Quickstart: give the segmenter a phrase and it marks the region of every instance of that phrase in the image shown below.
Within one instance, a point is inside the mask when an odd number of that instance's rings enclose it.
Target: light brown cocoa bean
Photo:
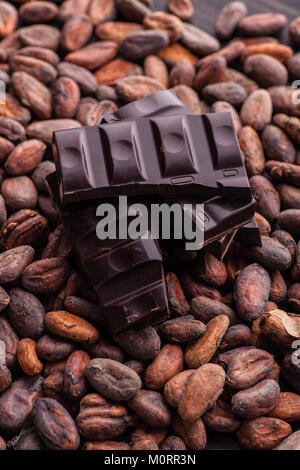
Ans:
[[[112,41],[101,41],[92,43],[80,49],[70,53],[66,55],[65,60],[69,62],[85,68],[89,70],[94,70],[102,66],[112,60],[116,56],[118,47],[116,42]]]
[[[127,36],[131,33],[136,31],[140,31],[144,29],[142,25],[137,23],[132,23],[116,21],[112,22],[113,21],[108,21],[104,23],[99,23],[95,31],[96,35],[101,39],[105,41],[113,41],[119,43]]]
[[[57,311],[53,312],[49,312],[46,314],[45,321],[47,328],[53,333],[59,336],[75,341],[82,343],[87,343],[91,344],[96,342],[98,340],[99,334],[97,330],[89,323],[83,319],[75,315],[69,313],[65,311]]]
[[[183,394],[189,378],[194,372],[194,369],[190,370],[185,370],[181,372],[173,377],[165,384],[164,389],[164,394],[165,398],[169,404],[173,407],[178,408],[179,405],[182,399]]]
[[[180,19],[174,15],[161,11],[157,11],[144,16],[143,21],[143,25],[148,29],[162,31],[166,32],[168,34],[170,42],[174,42],[180,39],[182,34],[182,23]]]
[[[265,165],[265,159],[263,147],[259,136],[252,126],[251,128],[249,124],[241,129],[238,137],[240,146],[245,160],[245,164],[247,171],[249,177],[260,174],[263,172]]]
[[[158,57],[154,55],[150,55],[145,58],[144,65],[144,70],[146,75],[160,82],[163,86],[167,88],[168,86],[169,79],[168,74],[168,70],[164,62]]]
[[[180,18],[184,21],[189,21],[192,17],[194,12],[194,8],[192,3],[191,0],[168,0],[167,4],[169,11]]]
[[[205,364],[200,367],[188,378],[178,410],[179,414],[184,421],[194,422],[198,419],[207,411],[212,408],[219,397],[222,394],[225,382],[225,372],[221,366],[214,364]]]
[[[26,375],[33,376],[40,374],[43,368],[43,364],[39,360],[36,353],[36,342],[29,338],[25,338],[20,341],[18,345],[17,354],[18,362],[21,368]]]
[[[160,351],[156,357],[153,361],[147,368],[144,375],[144,382],[147,388],[154,390],[158,390],[162,388],[166,384],[168,380],[180,373],[183,368],[184,362],[184,357],[182,349],[179,345],[171,344],[166,344]]]
[[[90,360],[89,355],[84,351],[76,350],[69,356],[66,362],[63,379],[63,389],[68,398],[72,400],[81,400],[83,396],[87,394],[87,381],[85,377],[85,371],[86,367]]]
[[[123,102],[128,103],[145,97],[151,94],[164,89],[164,87],[161,83],[154,79],[150,77],[142,76],[137,75],[123,78],[116,83],[116,91],[119,97]]]
[[[250,126],[257,131],[261,131],[270,123],[272,116],[272,102],[269,93],[265,90],[259,89],[250,94],[244,103],[241,110],[241,117],[242,121],[245,126]]]
[[[209,362],[215,353],[223,338],[229,326],[229,321],[228,317],[223,315],[219,315],[208,322],[206,331],[203,336],[196,340],[192,342],[187,346],[185,354],[185,361],[189,368],[196,368]]]

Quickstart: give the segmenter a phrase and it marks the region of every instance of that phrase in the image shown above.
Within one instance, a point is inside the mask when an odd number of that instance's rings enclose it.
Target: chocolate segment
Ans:
[[[230,113],[217,113],[200,116],[188,115],[142,118],[134,120],[118,121],[113,124],[104,124],[88,127],[54,132],[53,150],[59,184],[59,191],[62,204],[91,199],[121,195],[170,194],[196,194],[207,198],[219,195],[235,198],[238,189],[240,199],[251,199],[251,193]]]

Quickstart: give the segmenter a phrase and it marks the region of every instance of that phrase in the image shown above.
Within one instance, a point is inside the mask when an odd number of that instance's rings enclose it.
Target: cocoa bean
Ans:
[[[34,46],[43,47],[56,50],[58,47],[60,40],[61,33],[58,29],[52,26],[41,24],[20,28],[19,33],[19,38],[24,46]]]
[[[279,225],[281,229],[286,230],[291,233],[291,235],[299,239],[300,235],[300,210],[298,209],[288,209],[279,213],[276,218],[277,222]]]
[[[244,65],[244,72],[254,80],[262,87],[268,87],[286,85],[288,78],[288,72],[285,66],[280,62],[276,59],[268,55],[264,54],[255,54],[250,56],[245,60]]]
[[[277,270],[281,271],[287,269],[291,264],[291,256],[289,250],[282,245],[275,239],[269,237],[261,236],[262,245],[259,247],[247,247],[245,251],[250,259],[258,263],[268,270]]]
[[[247,350],[242,350],[231,359],[228,366],[226,382],[230,387],[238,390],[247,389],[252,386],[263,380],[273,367],[274,365],[274,360],[271,354],[261,349],[254,348]]]
[[[216,33],[219,38],[223,40],[230,38],[235,31],[238,25],[243,18],[247,15],[248,11],[247,6],[243,2],[239,1],[232,1],[225,6],[220,12],[215,25]]]
[[[116,15],[116,8],[115,1],[113,0],[92,0],[89,6],[88,12],[92,22],[95,26],[104,21],[106,21],[109,19],[114,19]]]
[[[202,114],[202,105],[197,94],[192,88],[185,85],[178,85],[173,88],[173,89],[175,93],[191,110],[194,114]]]
[[[184,370],[170,379],[164,386],[164,395],[169,405],[173,407],[178,408],[183,396],[189,378],[194,372],[194,370]]]
[[[116,5],[118,9],[124,17],[130,21],[133,21],[140,22],[143,20],[144,16],[152,12],[151,11],[151,10],[144,5],[141,1],[137,0],[117,0]]]
[[[268,221],[272,221],[276,217],[280,211],[280,199],[278,194],[275,188],[270,181],[261,175],[254,175],[249,179],[253,195],[257,202],[257,208],[258,212],[265,217]]]
[[[183,440],[177,436],[176,436],[170,435],[172,436],[168,436],[163,442],[160,448],[160,450],[168,451],[169,450],[186,450],[186,446]]]
[[[205,448],[207,441],[206,431],[202,419],[200,418],[196,421],[192,423],[186,422],[181,419],[179,415],[175,414],[172,424],[175,433],[182,438],[187,446],[189,450],[201,450]]]
[[[187,23],[183,23],[182,28],[182,34],[181,41],[185,47],[192,52],[200,56],[204,56],[213,53],[217,52],[220,48],[220,44],[218,40],[203,30],[191,24]]]
[[[32,261],[34,257],[35,251],[32,247],[28,246],[20,246],[6,251],[0,254],[0,283],[7,283],[16,279],[21,276],[23,271]]]
[[[240,130],[239,137],[239,142],[244,158],[247,171],[249,177],[260,174],[263,172],[265,165],[265,161],[264,152],[260,138],[256,131],[251,127],[247,125]]]
[[[241,120],[238,113],[237,112],[233,106],[228,103],[224,101],[216,101],[212,106],[212,112],[229,112],[231,113],[235,128],[237,135],[239,135],[241,131],[242,127]]]
[[[264,380],[245,390],[240,391],[234,395],[231,402],[232,410],[235,414],[245,419],[252,419],[269,413],[275,406],[278,400],[280,393],[280,388],[277,382],[273,380]]]
[[[164,62],[158,57],[154,55],[150,55],[145,58],[144,65],[144,70],[146,75],[156,80],[162,84],[163,86],[167,88],[168,86],[169,79],[168,74],[168,70]],[[184,63],[182,64],[186,64],[188,63]],[[193,68],[193,72],[194,74],[194,70]],[[190,65],[189,63],[188,66]],[[176,82],[175,85],[177,84]]]
[[[154,30],[163,31],[167,33],[169,37],[170,42],[174,42],[180,39],[182,35],[182,30],[183,26],[181,20],[177,17],[171,14],[160,11],[157,11],[144,16],[143,20],[143,24],[147,29]]]
[[[169,43],[169,38],[167,33],[163,31],[148,30],[146,31],[138,31],[131,33],[126,37],[121,42],[119,46],[119,53],[121,57],[127,60],[133,60],[137,61],[142,59],[151,54],[155,54],[166,47]]]
[[[194,8],[192,3],[191,0],[168,0],[167,4],[169,11],[180,18],[184,21],[189,21],[192,17],[194,12]]]
[[[13,72],[21,71],[27,73],[35,78],[41,82],[46,84],[54,81],[57,75],[57,71],[52,65],[45,61],[40,59],[28,56],[24,56],[19,53],[10,58],[10,67]]]
[[[275,450],[299,450],[300,448],[300,431],[295,431],[288,437],[281,441],[281,443],[274,448],[272,449]]]
[[[179,343],[191,341],[198,338],[204,333],[206,329],[205,325],[201,321],[195,320],[192,315],[187,315],[180,318],[176,318],[165,322],[159,327],[158,333],[163,337],[165,341],[170,342],[179,342]]]
[[[159,428],[168,426],[171,422],[171,414],[165,401],[162,395],[158,392],[150,390],[138,390],[132,398],[128,402],[128,406],[145,422],[151,426],[157,427]]]
[[[57,6],[53,2],[47,1],[43,2],[34,0],[30,4],[26,3],[20,6],[19,13],[20,18],[23,22],[28,23],[41,23],[45,22],[46,23],[52,21],[57,15],[59,10]]]
[[[39,360],[36,353],[36,342],[29,338],[24,338],[19,341],[18,345],[17,354],[18,362],[21,368],[26,375],[33,376],[40,374],[43,368],[43,364]]]
[[[95,72],[94,76],[99,86],[100,85],[113,85],[119,80],[124,78],[132,71],[134,67],[134,63],[119,58],[111,61],[101,67]]]
[[[86,15],[83,14],[72,18],[65,22],[61,32],[61,37],[60,42],[63,48],[69,51],[76,51],[82,47],[87,43],[91,36],[93,31],[93,25],[90,18]]]
[[[239,24],[239,29],[240,33],[244,36],[269,36],[276,35],[285,27],[287,23],[287,19],[284,15],[277,13],[261,13],[246,17],[241,20]]]
[[[87,394],[87,382],[85,376],[85,371],[86,367],[90,360],[89,355],[84,351],[76,350],[69,356],[66,362],[64,373],[63,382],[63,387],[64,391],[68,398],[72,400],[81,400],[83,396]]]
[[[289,35],[291,40],[295,46],[299,48],[300,46],[300,17],[296,17],[290,24],[289,27]]]
[[[270,294],[271,281],[268,272],[263,268],[257,264],[253,264],[246,267],[239,272],[235,285],[234,295],[235,305],[237,312],[241,318],[247,321],[252,321],[258,318],[263,312]]]
[[[144,30],[143,26],[137,23],[132,23],[116,21],[112,22],[113,21],[106,21],[108,22],[98,24],[95,31],[96,35],[101,39],[105,41],[113,41],[119,43],[127,36],[133,32]]]
[[[18,13],[15,7],[9,3],[5,1],[3,1],[0,6],[0,37],[2,38],[6,36],[8,36],[13,33],[17,25],[18,21]]]
[[[261,319],[260,326],[262,333],[276,343],[291,347],[292,343],[300,337],[300,323],[298,315],[289,314],[279,309],[275,309],[263,314]]]
[[[74,52],[68,54],[65,58],[66,61],[77,65],[85,68],[89,70],[94,70],[102,66],[106,63],[112,60],[116,56],[118,47],[117,43],[113,41],[102,41],[98,42],[95,42],[84,47]]]
[[[183,61],[187,61],[193,65],[195,65],[196,61],[197,61],[197,57],[184,47],[179,44],[180,43],[174,43],[159,51],[158,55],[169,65],[172,66],[179,62]]]
[[[54,131],[65,129],[69,129],[77,127],[81,127],[80,122],[70,119],[51,119],[53,120],[36,121],[32,123],[26,128],[26,132],[29,137],[36,138],[41,140],[48,144],[52,144],[52,135]],[[1,125],[1,118],[0,120],[0,127]],[[0,131],[1,133],[1,126]]]
[[[75,423],[66,409],[55,400],[48,398],[43,398],[36,401],[33,407],[33,421],[35,428],[46,447],[46,448],[56,450],[75,450],[79,447],[80,439]]]
[[[164,89],[163,85],[159,82],[151,77],[141,76],[137,75],[123,78],[116,83],[116,91],[118,95],[119,99],[127,103],[143,98],[151,94]]]
[[[65,311],[56,311],[54,312],[49,312],[46,314],[45,321],[47,328],[53,333],[59,336],[75,341],[82,343],[92,344],[98,341],[99,335],[98,331],[89,323],[81,318],[75,315],[69,313]]]
[[[273,418],[265,417],[262,417],[247,421],[243,423],[237,432],[238,439],[243,448],[250,450],[269,450],[275,447],[292,432],[290,425],[284,421]]]
[[[221,343],[219,347],[219,351],[225,351],[234,348],[238,346],[246,346],[251,344],[251,330],[247,326],[242,324],[230,326],[225,334]]]
[[[203,90],[203,95],[205,99],[208,103],[213,103],[219,100],[228,102],[234,106],[240,106],[245,100],[247,96],[245,89],[236,83],[232,82],[224,82],[222,83],[218,83],[206,86]]]
[[[86,367],[86,376],[93,387],[107,398],[119,401],[125,401],[130,399],[141,387],[141,378],[133,370],[123,364],[109,359],[97,358],[91,360]]]
[[[180,417],[185,421],[190,422],[194,422],[202,416],[207,411],[212,408],[219,397],[222,394],[225,382],[225,372],[221,366],[214,364],[205,364],[200,367],[189,377],[180,402],[178,410]]]
[[[273,108],[275,113],[283,113],[294,116],[300,117],[300,105],[293,98],[295,91],[292,87],[286,86],[273,86],[268,89],[272,100]]]
[[[241,110],[241,117],[242,121],[245,126],[250,126],[257,131],[261,131],[270,123],[272,116],[272,102],[269,93],[265,90],[260,89],[251,93],[244,103]]]
[[[300,395],[290,392],[283,392],[279,394],[278,400],[276,405],[268,415],[275,418],[281,419],[288,422],[296,422],[300,420]]]
[[[218,399],[213,409],[205,413],[202,418],[206,427],[211,430],[215,432],[226,433],[234,432],[238,429],[240,425],[240,421],[238,417],[234,415],[229,404],[222,400]]]
[[[122,347],[125,351],[133,357],[139,359],[144,360],[148,360],[152,359],[157,356],[160,350],[161,346],[160,339],[154,328],[150,327],[145,328],[128,334],[129,335],[116,337],[114,338],[118,345]]]
[[[41,387],[43,380],[41,376],[37,376],[35,377],[22,377],[14,381],[10,387],[6,391],[1,394],[0,401],[0,426],[1,432],[10,435],[14,435],[18,433],[31,416],[34,402],[42,396]]]
[[[52,100],[51,93],[47,87],[41,82],[32,76],[25,72],[21,71],[17,71],[12,74],[12,84],[16,93],[23,105],[28,107],[38,118],[43,119],[47,119],[51,118],[52,112]]]
[[[5,98],[5,103],[0,103],[0,116],[18,121],[21,125],[27,125],[31,119],[31,114],[29,110],[23,106],[19,100],[14,96],[9,93],[6,93]],[[5,151],[7,147],[7,143],[3,150]],[[4,140],[3,145],[6,143]],[[13,145],[11,143],[10,147]],[[10,149],[13,150],[13,147]]]
[[[0,364],[0,393],[4,392],[11,384],[12,382],[12,378],[11,373],[7,366],[3,364]]]
[[[197,368],[200,366],[209,362],[215,353],[223,338],[229,326],[229,320],[227,316],[223,315],[219,315],[208,322],[206,331],[203,336],[196,340],[188,344],[185,354],[185,361],[189,368]]]
[[[162,388],[166,383],[169,380],[180,372],[183,368],[184,362],[184,358],[182,349],[179,345],[171,344],[166,344],[160,351],[151,364],[147,368],[144,375],[144,382],[147,388],[154,390],[158,390]]]

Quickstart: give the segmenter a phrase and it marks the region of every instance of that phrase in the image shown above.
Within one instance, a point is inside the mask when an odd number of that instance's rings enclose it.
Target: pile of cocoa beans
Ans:
[[[151,11],[151,0],[17,0],[13,2],[0,1],[0,91],[6,90],[0,113],[0,449],[23,450],[53,449],[58,450],[198,450],[214,447],[215,440],[225,448],[262,449],[300,449],[300,263],[300,95],[290,84],[300,76],[300,16],[289,23],[281,13],[248,14],[246,5],[238,0],[227,4],[216,19],[216,35],[212,36],[191,23],[197,3],[189,0],[168,0],[166,11]],[[45,177],[55,169],[50,146],[52,131],[95,124],[104,111],[112,112],[122,105],[170,87],[195,114],[228,111],[232,114],[257,208],[255,216],[262,237],[262,246],[243,246],[234,241],[222,262],[206,251],[186,252],[170,243],[164,246],[166,280],[171,318],[158,327],[149,327],[124,337],[112,338],[105,329],[95,294],[79,268],[57,210],[46,190]],[[281,44],[278,38],[284,28],[289,31],[290,45]]]

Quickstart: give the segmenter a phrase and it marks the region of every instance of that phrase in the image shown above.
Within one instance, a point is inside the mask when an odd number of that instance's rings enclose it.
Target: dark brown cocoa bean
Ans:
[[[0,394],[4,392],[11,384],[12,382],[12,378],[11,373],[7,366],[3,364],[0,364]]]
[[[291,428],[289,424],[284,421],[273,418],[265,417],[261,417],[249,421],[245,421],[237,432],[238,439],[243,448],[250,450],[269,450],[275,447],[292,432]]]
[[[296,150],[294,146],[283,131],[277,127],[272,125],[268,125],[262,132],[262,143],[266,154],[269,160],[277,160],[288,163],[294,163],[296,156]]]
[[[182,438],[187,446],[189,450],[201,450],[205,448],[207,442],[207,438],[206,434],[205,427],[201,418],[196,421],[192,423],[186,422],[182,420],[178,414],[175,414],[172,424],[175,433]]]
[[[171,12],[180,18],[184,21],[189,21],[192,17],[194,12],[194,8],[192,3],[191,0],[168,0],[167,5],[170,12]]]
[[[12,369],[16,366],[17,352],[17,348],[19,339],[17,334],[5,317],[0,317],[0,341],[1,353],[4,353],[4,360],[2,357],[1,363],[3,362],[8,368]]]
[[[209,253],[204,253],[202,257],[201,255],[196,259],[195,268],[195,276],[200,280],[206,282],[211,285],[215,287],[219,287],[224,285],[227,278],[227,274],[226,270],[225,265],[214,256]]]
[[[193,298],[191,302],[191,312],[195,317],[197,319],[206,324],[213,318],[219,315],[224,315],[228,317],[230,324],[234,324],[238,322],[238,318],[233,310],[223,302],[204,296],[198,296]]]
[[[34,402],[42,396],[41,389],[41,385],[43,380],[41,376],[37,376],[35,377],[22,377],[14,381],[9,389],[2,393],[0,400],[0,426],[1,432],[11,435],[17,434],[31,415]]]
[[[178,63],[174,65],[170,72],[169,79],[170,86],[173,87],[179,85],[181,85],[192,86],[195,75],[195,69],[193,65],[188,62],[178,62]],[[167,86],[168,82],[164,82],[165,86]]]
[[[236,431],[240,425],[240,421],[238,417],[234,415],[229,404],[222,400],[218,399],[213,409],[205,413],[202,418],[206,427],[211,430],[215,432],[226,433],[230,433]]]
[[[238,346],[247,346],[251,344],[251,331],[248,326],[241,324],[230,326],[225,334],[221,343],[218,350],[223,351],[234,348]]]
[[[276,217],[280,211],[280,199],[278,194],[275,188],[270,181],[261,175],[254,175],[249,179],[253,195],[257,202],[257,208],[258,212],[265,217],[268,221],[272,221]]]
[[[269,36],[276,35],[285,27],[287,23],[287,19],[284,15],[277,13],[261,13],[246,17],[241,20],[239,24],[239,30],[243,36]]]
[[[35,211],[32,211],[28,209],[23,209],[11,215],[3,226],[1,231],[2,243],[5,249],[10,249],[15,247],[24,245],[39,246],[44,243],[47,238],[49,228],[47,219]]]
[[[176,275],[172,273],[168,273],[166,277],[166,283],[170,307],[175,316],[180,316],[185,315],[189,313],[190,308],[180,284],[180,282]]]
[[[165,401],[162,395],[156,391],[148,390],[138,390],[132,398],[128,402],[128,406],[145,422],[151,426],[158,427],[164,427],[168,426],[171,422],[171,414]]]
[[[67,233],[63,225],[61,224],[56,227],[56,229],[49,235],[48,242],[43,251],[41,258],[43,259],[60,257],[65,258],[70,254],[71,250],[70,241]]]
[[[277,382],[273,380],[264,380],[245,390],[240,391],[233,396],[231,403],[232,409],[235,414],[245,419],[252,419],[269,413],[275,406],[278,400],[280,393],[280,388]]]
[[[36,349],[38,355],[41,359],[51,363],[61,361],[67,358],[75,349],[75,345],[72,343],[64,339],[45,334],[38,340]]]
[[[220,12],[215,25],[216,33],[219,38],[224,40],[230,38],[236,29],[240,21],[246,16],[248,11],[247,6],[243,2],[239,1],[232,1],[225,6]]]
[[[269,299],[277,304],[279,304],[285,299],[287,292],[287,287],[285,282],[280,272],[278,271],[274,271],[271,275],[271,285]]]
[[[120,346],[129,354],[136,359],[147,360],[153,359],[159,353],[161,346],[161,342],[159,336],[156,332],[154,328],[148,327],[138,331],[127,334],[129,335],[116,337],[115,336],[115,340],[119,346]]]
[[[297,341],[299,337],[300,327],[300,323],[299,316],[294,314],[289,314],[283,311],[284,310],[275,309],[263,314],[260,324],[261,332],[273,341],[273,342],[278,343],[284,346],[291,347],[291,346],[296,339]]]
[[[186,446],[183,440],[177,436],[176,436],[170,435],[172,436],[168,436],[163,442],[160,448],[160,450],[166,451],[171,450],[186,450]]]
[[[290,38],[294,45],[299,48],[300,46],[300,17],[297,17],[290,23],[289,28],[289,32]]]
[[[245,100],[247,96],[245,89],[236,83],[232,82],[225,82],[221,83],[216,83],[211,85],[207,85],[203,90],[203,95],[205,99],[208,103],[213,103],[219,100],[228,102],[234,106],[240,106]]]
[[[44,450],[45,448],[40,439],[34,427],[31,423],[27,423],[22,429],[19,434],[7,442],[7,446],[9,450],[22,450],[20,451],[29,450]]]
[[[206,328],[203,322],[194,319],[193,315],[187,315],[180,318],[176,318],[165,322],[159,327],[158,333],[162,336],[165,341],[170,342],[187,342],[196,339],[201,336],[205,332]]]
[[[226,383],[232,388],[239,390],[246,389],[263,380],[273,367],[274,365],[274,360],[272,355],[266,351],[260,349],[254,348],[255,349],[243,350],[234,356],[230,361],[228,365]]]
[[[298,209],[288,209],[281,212],[277,215],[276,219],[281,229],[286,230],[291,233],[294,237],[299,238],[300,236],[300,210]]]
[[[10,301],[8,313],[8,318],[15,329],[21,337],[37,339],[42,336],[44,328],[45,311],[40,301],[31,293],[19,288],[15,288],[10,291]]]
[[[247,247],[245,251],[250,259],[258,263],[268,270],[277,270],[281,271],[287,269],[291,264],[291,256],[289,250],[282,245],[275,239],[268,237],[261,236],[262,244],[260,247]]]
[[[220,49],[220,44],[218,40],[214,37],[203,30],[189,23],[183,23],[181,41],[185,47],[194,53],[200,56],[203,56],[214,53]]]
[[[90,440],[101,440],[101,441],[114,438],[124,433],[128,427],[134,425],[135,421],[128,413],[127,409],[121,405],[109,402],[100,395],[96,394],[88,394],[81,400],[80,411],[76,419],[78,429],[81,435]]]
[[[66,362],[64,373],[63,383],[63,387],[64,391],[68,398],[72,400],[81,400],[83,396],[87,394],[87,382],[85,376],[85,371],[86,367],[90,360],[89,355],[85,351],[75,350],[69,357]]]
[[[28,265],[31,263],[34,257],[35,251],[32,247],[28,246],[21,246],[6,251],[0,254],[0,283],[6,283],[14,280],[18,278],[26,267]]]
[[[83,95],[87,95],[95,93],[97,87],[97,83],[94,77],[91,72],[84,68],[72,63],[68,62],[61,62],[57,67],[59,77],[64,76],[68,77],[72,79],[76,82],[80,89]]]
[[[1,287],[0,288],[0,312],[4,311],[7,307],[9,303],[10,299],[10,297],[6,291]]]
[[[40,294],[43,293],[50,293],[55,292],[63,286],[69,273],[69,264],[64,258],[47,258],[35,262],[28,266],[24,271],[22,277],[22,284],[24,288],[34,293]]]
[[[151,13],[151,10],[144,5],[141,1],[137,0],[117,0],[116,3],[118,9],[124,17],[130,21],[142,22],[143,19],[145,15]]]
[[[246,321],[252,321],[258,318],[263,312],[270,293],[271,281],[268,272],[263,268],[257,264],[253,264],[246,267],[239,272],[237,280],[235,284],[234,297],[236,309],[240,317]]]
[[[110,359],[97,358],[92,360],[87,364],[86,373],[87,378],[93,387],[100,393],[101,393],[108,398],[119,401],[125,401],[131,398],[141,387],[141,378],[133,370],[123,364],[117,362]]]
[[[281,86],[286,85],[288,78],[288,73],[286,67],[282,64],[276,59],[268,55],[264,54],[255,54],[250,56],[245,60],[244,67],[244,72],[254,80],[262,87]]]
[[[36,401],[33,407],[33,421],[35,428],[46,447],[46,448],[56,450],[75,450],[79,447],[80,439],[75,423],[66,409],[55,400],[48,398],[43,398]]]
[[[167,46],[169,42],[169,38],[167,33],[162,31],[148,30],[146,31],[137,31],[130,34],[120,43],[119,50],[121,57],[127,60],[132,60],[137,61],[142,59],[151,54],[155,54]]]
[[[289,138],[298,145],[300,145],[300,119],[296,117],[292,117],[282,113],[278,114],[276,114],[273,118],[274,123],[279,127],[285,131]]]

